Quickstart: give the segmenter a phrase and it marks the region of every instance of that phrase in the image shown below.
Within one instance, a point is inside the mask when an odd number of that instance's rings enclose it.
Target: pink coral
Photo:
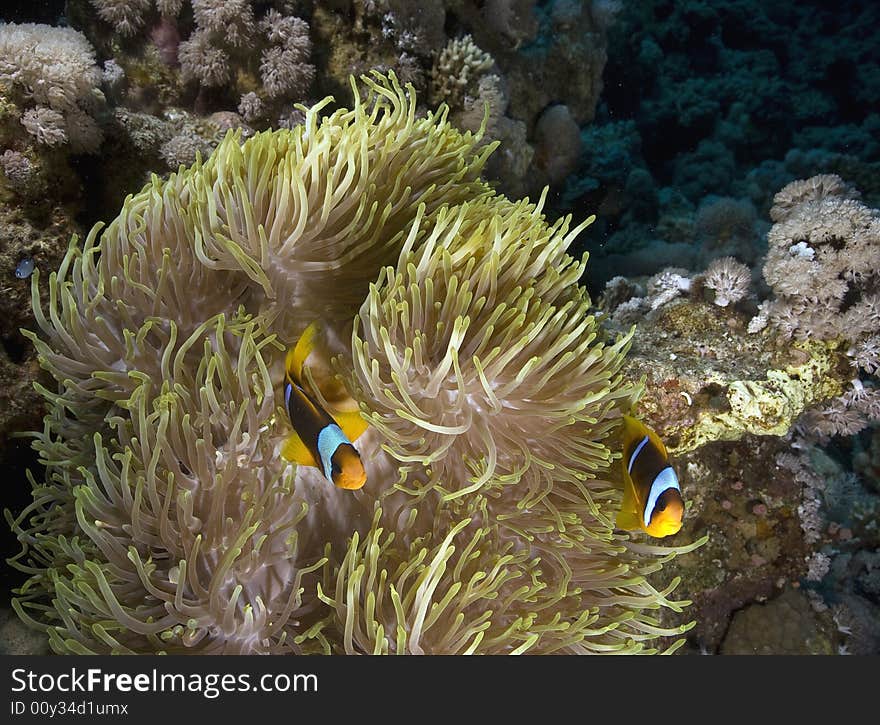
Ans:
[[[224,49],[212,44],[208,33],[204,31],[196,31],[185,41],[180,44],[178,57],[181,65],[182,76],[186,79],[196,79],[206,86],[221,86],[225,84],[230,76],[229,55]]]
[[[101,19],[113,26],[116,31],[125,36],[134,36],[144,24],[144,15],[149,12],[151,5],[151,0],[91,0],[91,4],[95,9]]]
[[[775,197],[771,216],[776,222],[768,233],[768,252],[763,270],[765,278],[777,296],[776,313],[770,320],[778,327],[799,337],[835,338],[840,337],[853,341],[861,336],[880,330],[880,278],[876,262],[880,257],[880,215],[857,199],[858,194],[835,175],[821,175],[808,180],[794,182],[781,190]]]
[[[247,42],[254,25],[253,11],[249,0],[192,0],[193,13],[196,24],[199,30],[216,33],[223,37],[225,41],[234,46],[241,46]]]
[[[732,257],[723,257],[713,261],[706,271],[703,282],[704,286],[715,291],[714,303],[719,306],[725,307],[742,299],[748,292],[751,280],[751,274],[749,268]]]
[[[51,147],[66,143],[68,138],[64,118],[61,113],[46,107],[42,106],[25,111],[20,120],[25,129],[36,138],[39,143]]]
[[[880,367],[880,335],[873,335],[860,341],[849,350],[849,354],[852,360],[852,365],[862,369],[871,374],[876,373]]]

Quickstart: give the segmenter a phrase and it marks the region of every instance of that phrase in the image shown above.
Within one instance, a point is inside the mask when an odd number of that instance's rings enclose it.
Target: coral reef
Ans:
[[[802,422],[805,429],[820,436],[853,435],[871,422],[880,421],[880,391],[857,376],[859,370],[873,374],[880,364],[880,275],[876,262],[880,255],[880,215],[858,200],[859,193],[836,175],[819,175],[803,181],[791,182],[776,195],[770,214],[775,223],[768,233],[769,248],[762,272],[776,298],[762,302],[760,314],[750,323],[750,331],[757,331],[769,322],[783,338],[845,341],[853,376],[851,389],[823,406],[807,412]]]
[[[631,337],[605,338],[578,281],[586,264],[566,254],[580,228],[546,221],[538,204],[508,201],[478,179],[491,147],[453,129],[443,114],[416,118],[413,91],[377,74],[351,108],[318,119],[326,101],[309,108],[303,125],[241,140],[232,131],[208,160],[148,184],[105,229],[98,224],[49,277],[50,302],[35,308],[41,334],[29,334],[56,389],[43,391],[49,411],[34,443],[47,470],[34,484],[34,503],[11,523],[24,548],[15,561],[30,574],[13,605],[21,618],[46,632],[55,652],[652,652],[660,635],[675,649],[689,624],[660,625],[656,615],[664,607],[679,613],[685,603],[668,598],[678,580],[651,585],[664,561],[695,546],[662,547],[641,543],[611,528],[620,493],[609,477],[619,418],[641,391],[620,372]],[[277,452],[288,426],[279,401],[285,348],[315,317],[324,320],[337,354],[335,364],[371,425],[360,446],[370,480],[357,495],[331,487],[315,469],[289,467]]]
[[[430,97],[435,104],[446,103],[451,106],[457,106],[462,103],[466,94],[473,94],[476,90],[479,77],[494,66],[494,59],[475,45],[470,35],[466,35],[461,38],[451,40],[438,54],[431,72]]]
[[[783,436],[788,433],[800,415],[812,405],[841,394],[847,382],[846,369],[839,364],[844,357],[840,344],[807,341],[787,347],[779,347],[772,336],[745,337],[746,317],[742,312],[719,313],[716,306],[679,297],[645,313],[623,302],[617,309],[625,308],[628,313],[621,322],[624,326],[637,321],[632,353],[627,364],[628,374],[635,378],[645,377],[647,391],[638,408],[665,437],[671,452],[684,452],[693,450],[713,441],[735,440],[746,434]]]
[[[766,604],[752,604],[735,614],[721,650],[723,654],[834,654],[836,649],[836,628],[829,613],[820,619],[805,593],[790,589]]]
[[[613,2],[556,2],[543,7],[528,0],[505,0],[491,3],[396,0],[345,0],[334,3],[296,3],[212,0],[71,0],[66,6],[67,19],[94,45],[103,68],[103,90],[114,106],[159,117],[179,110],[200,116],[219,111],[236,111],[255,129],[286,127],[293,103],[307,103],[327,93],[344,94],[349,76],[374,70],[394,70],[401,79],[414,85],[431,106],[448,102],[455,124],[476,132],[489,106],[484,142],[502,141],[502,148],[485,169],[507,195],[539,194],[545,182],[560,186],[577,161],[579,125],[591,120],[601,92],[607,32],[619,7]],[[57,119],[29,115],[27,124],[48,144],[60,140]],[[549,117],[558,128],[560,108],[567,109],[565,147],[541,141]],[[535,143],[541,152],[533,164]]]
[[[84,30],[106,60],[104,79],[109,91],[136,111],[159,113],[173,107],[200,113],[235,109],[243,95],[253,94],[261,100],[259,116],[250,119],[273,125],[290,104],[304,100],[315,78],[315,66],[311,63],[312,44],[307,20],[252,0],[166,0],[153,3],[148,0],[73,0],[67,13]]]
[[[49,216],[32,219],[13,204],[0,202],[0,226],[3,230],[0,240],[0,452],[4,451],[12,434],[36,428],[43,413],[42,399],[32,387],[38,379],[39,367],[35,353],[19,331],[21,327],[33,328],[34,318],[31,309],[32,294],[30,272],[57,268],[65,254],[71,234],[78,231],[78,225],[71,220],[69,210],[62,206],[56,207]],[[46,290],[41,290],[38,298],[45,305],[49,298]]]
[[[870,368],[855,376],[860,344],[869,343],[876,327],[869,307],[875,291],[875,213],[857,200],[858,193],[838,177],[828,175],[790,184],[777,194],[764,272],[770,287],[753,287],[749,268],[731,259],[716,259],[702,274],[669,267],[647,279],[618,277],[610,280],[600,301],[609,328],[622,332],[634,325],[633,345],[625,367],[628,375],[645,379],[646,392],[635,408],[665,439],[676,461],[688,506],[683,533],[692,540],[708,533],[709,544],[668,567],[683,579],[682,589],[693,602],[698,624],[689,637],[688,651],[731,652],[865,652],[876,646],[877,617],[871,607],[872,556],[877,542],[875,519],[880,505],[867,451],[859,474],[842,466],[820,445],[833,435],[851,435],[877,419],[878,390]],[[833,624],[841,618],[857,622],[857,637]],[[798,315],[779,316],[780,309],[797,305]],[[756,311],[754,294],[770,294]],[[797,322],[786,332],[778,326],[785,318]],[[839,291],[830,300],[822,291],[828,287]],[[780,629],[779,616],[791,621]]]
[[[743,302],[752,282],[749,268],[732,258],[716,258],[704,273],[693,275],[684,269],[668,268],[648,279],[645,291],[620,276],[608,282],[602,304],[615,327],[638,324],[634,374],[645,374],[655,397],[649,414],[664,415],[660,428],[673,437],[672,449],[688,451],[714,440],[732,440],[746,433],[785,436],[797,420],[800,430],[823,437],[853,434],[880,417],[880,395],[873,381],[854,376],[853,367],[872,374],[877,368],[871,354],[880,324],[877,301],[877,270],[874,261],[880,251],[880,223],[875,212],[857,200],[858,193],[836,176],[826,175],[792,183],[777,193],[763,274],[776,298],[765,300],[746,325],[743,306],[720,318],[704,306],[706,297],[722,309]],[[680,403],[672,404],[678,394],[687,399],[687,412],[682,416]],[[743,330],[756,337],[743,341]],[[781,345],[794,335],[796,343]]]

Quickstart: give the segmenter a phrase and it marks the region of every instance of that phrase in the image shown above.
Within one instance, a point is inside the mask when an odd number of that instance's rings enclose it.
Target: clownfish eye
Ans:
[[[666,507],[666,503],[664,502],[660,502],[656,507],[656,511],[660,512],[664,511]]]
[[[341,468],[338,463],[334,462],[333,461],[331,469],[333,474],[337,474],[341,473]]]

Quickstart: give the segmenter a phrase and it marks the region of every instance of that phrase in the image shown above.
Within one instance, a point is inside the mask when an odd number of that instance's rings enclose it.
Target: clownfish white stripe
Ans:
[[[630,458],[627,471],[631,473],[635,462],[639,454],[647,443],[649,442],[649,437],[645,436],[640,442],[633,452]]]
[[[670,489],[674,489],[680,492],[680,486],[675,472],[671,466],[667,466],[659,472],[653,481],[643,514],[643,519],[646,528],[650,525],[651,518],[658,499],[664,492]]]
[[[324,427],[320,432],[318,436],[318,449],[323,467],[325,477],[331,481],[333,480],[332,471],[332,457],[339,445],[346,443],[351,445],[349,440],[339,426],[335,424],[331,424]]]

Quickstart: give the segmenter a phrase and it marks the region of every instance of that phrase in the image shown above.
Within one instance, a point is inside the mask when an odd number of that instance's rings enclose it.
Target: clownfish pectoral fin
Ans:
[[[294,431],[285,440],[281,450],[281,454],[285,460],[302,465],[321,468],[308,448],[296,432]]]
[[[303,364],[311,353],[315,346],[318,332],[318,323],[313,321],[304,331],[294,347],[289,350],[286,357],[285,367],[287,372],[294,380],[301,381]]]
[[[356,440],[367,428],[369,424],[361,415],[359,411],[339,412],[333,411],[332,416],[350,441]]]
[[[632,531],[633,530],[638,530],[643,528],[641,522],[640,517],[634,512],[621,509],[615,520],[615,528]]]
[[[615,525],[618,529],[631,530],[643,528],[639,511],[639,505],[636,496],[633,482],[625,471],[624,475],[623,498],[620,510],[616,518]]]

